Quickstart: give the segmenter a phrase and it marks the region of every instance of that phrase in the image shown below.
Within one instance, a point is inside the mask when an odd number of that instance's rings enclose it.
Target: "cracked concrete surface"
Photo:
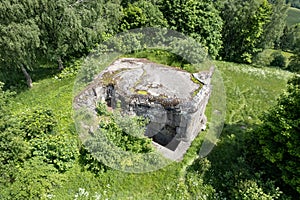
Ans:
[[[210,82],[213,72],[213,67],[208,71],[192,74],[176,68],[163,65],[152,62],[146,59],[128,58],[122,58],[117,60],[100,73],[95,80],[74,99],[75,110],[84,107],[88,109],[95,114],[96,103],[102,100],[107,102],[112,108],[116,107],[118,101],[121,105],[122,111],[128,114],[133,114],[146,117],[150,122],[147,126],[145,135],[153,139],[153,143],[162,154],[166,157],[173,160],[181,160],[183,156],[196,136],[206,127],[206,118],[204,114],[206,106],[208,102],[212,87]],[[192,80],[192,75],[199,83]]]

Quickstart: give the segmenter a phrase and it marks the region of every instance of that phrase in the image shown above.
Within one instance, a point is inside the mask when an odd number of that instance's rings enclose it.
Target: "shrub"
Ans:
[[[18,168],[16,175],[16,180],[8,187],[1,191],[0,197],[2,200],[1,195],[3,195],[4,199],[46,199],[51,193],[55,187],[59,185],[62,181],[61,176],[58,174],[56,169],[51,165],[42,162],[39,157],[35,157],[25,162],[22,168]]]
[[[60,80],[76,76],[78,74],[78,70],[79,71],[82,64],[82,60],[77,60],[72,63],[68,64],[70,66],[65,67],[58,75],[53,78],[58,79]]]
[[[99,104],[97,109],[99,113],[103,113],[102,117],[100,121],[100,128],[102,132],[106,135],[106,137],[116,145],[125,151],[131,151],[137,153],[146,153],[152,151],[151,139],[145,137],[144,134],[145,129],[144,128],[147,122],[144,118],[135,116],[129,116],[123,117],[120,111],[116,110],[108,117],[107,116],[108,111],[106,109],[106,105],[104,108],[103,104]]]
[[[30,139],[43,136],[43,135],[53,133],[53,129],[57,123],[52,110],[48,109],[40,108],[27,112],[29,113],[23,113],[24,115],[20,117],[20,126],[21,130],[25,132],[25,138]]]
[[[196,160],[195,160],[193,164],[187,170],[187,172],[185,182],[187,189],[189,193],[193,198],[194,199],[214,199],[216,191],[215,190],[211,185],[207,184],[205,184],[203,178],[204,174],[208,171],[211,165],[210,161],[208,159],[204,158],[200,158]]]
[[[7,91],[3,91],[2,89],[4,85],[0,81],[0,167],[0,191],[2,186],[9,184],[15,180],[16,171],[18,166],[26,159],[29,154],[29,146],[27,142],[23,140],[22,136],[22,132],[20,130],[17,126],[18,122],[17,118],[13,116],[10,112],[10,107],[9,103],[13,93]],[[2,199],[1,194],[0,195],[0,199]]]
[[[111,114],[107,111],[107,107],[105,103],[101,102],[100,101],[97,105],[96,110],[98,114],[98,115],[103,116],[108,116]]]
[[[47,163],[52,165],[61,172],[63,172],[67,170],[72,167],[78,155],[77,145],[77,141],[75,139],[67,137],[66,134],[59,134],[55,135],[48,135],[44,137],[39,138],[35,138],[31,140],[30,141],[32,148],[32,156],[36,156],[41,157],[42,160]]]
[[[104,137],[112,143],[110,147],[114,146],[120,148],[123,152],[127,151],[135,153],[148,153],[154,151],[151,143],[151,139],[145,137],[144,134],[145,129],[144,128],[147,122],[144,118],[135,116],[123,116],[120,110],[116,109],[112,112],[107,111],[107,105],[103,102],[99,102],[97,108],[97,112],[100,117],[99,132],[88,139],[85,143],[84,142],[85,147],[82,146],[80,150],[80,162],[83,166],[87,170],[91,171],[97,175],[105,171],[109,168],[102,163],[104,158],[107,161],[104,157],[109,155],[101,153],[104,153],[100,150],[107,144],[107,140],[104,145],[100,144],[104,140],[100,137]],[[117,153],[112,153],[109,157],[114,157],[113,161],[120,167],[125,167],[129,164],[126,162],[131,162],[133,161],[124,160]],[[137,156],[132,159],[139,159]],[[112,167],[111,165],[108,166]]]
[[[270,55],[274,58],[273,59],[270,64],[272,66],[280,67],[281,68],[285,68],[286,66],[286,58],[279,52],[275,52]]]
[[[14,124],[19,124],[18,131],[19,129],[19,135],[23,137],[28,144],[30,144],[31,150],[31,157],[39,157],[46,163],[51,164],[61,172],[63,172],[70,168],[73,164],[78,154],[77,145],[77,141],[73,138],[67,136],[67,133],[55,133],[54,129],[57,123],[57,121],[53,112],[51,109],[38,108],[25,113],[20,117],[16,119],[18,121]]]
[[[274,187],[274,183],[270,182],[267,182],[263,184],[266,185],[270,183],[271,183],[272,191],[269,193],[264,192],[263,188],[259,187],[257,183],[257,181],[249,180],[244,180],[246,181],[241,181],[238,183],[237,184],[237,188],[233,190],[234,198],[234,199],[249,200],[270,200],[279,199],[279,196],[280,198],[282,192],[277,188]]]
[[[20,138],[21,132],[18,128],[9,125],[9,124],[15,122],[12,120],[6,123],[8,127],[4,130],[0,130],[0,181],[0,185],[2,184],[7,185],[15,181],[16,177],[15,178],[17,168],[23,163],[30,154],[30,148],[28,142],[24,141],[24,140],[21,136]],[[1,200],[1,196],[0,194],[0,198]]]
[[[80,148],[79,162],[83,167],[84,169],[92,172],[97,175],[99,175],[104,172],[108,170],[109,168],[105,165],[97,160],[82,144]]]
[[[3,126],[1,122],[3,122],[4,123],[7,118],[8,120],[9,107],[9,103],[10,99],[14,93],[13,93],[9,91],[3,91],[4,83],[0,82],[0,120],[0,131]]]
[[[109,119],[102,120],[100,123],[100,127],[104,134],[106,134],[106,137],[116,145],[125,151],[131,151],[137,153],[147,153],[152,151],[151,139],[144,137],[144,129],[143,127],[145,123],[143,118],[134,116],[135,117],[124,117],[119,113],[114,113],[112,117]]]
[[[259,143],[259,150],[258,154],[262,153],[263,157],[268,161],[272,163],[273,168],[278,169],[281,173],[281,179],[293,188],[300,193],[300,169],[299,165],[300,161],[300,153],[299,149],[300,143],[300,136],[299,132],[300,122],[300,76],[296,76],[288,82],[288,87],[287,92],[281,95],[276,106],[275,106],[265,113],[261,119],[263,123],[260,128],[256,131],[255,135],[258,137]]]

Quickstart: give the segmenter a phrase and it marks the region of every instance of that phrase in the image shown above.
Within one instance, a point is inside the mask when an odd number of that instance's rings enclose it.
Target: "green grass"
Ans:
[[[141,174],[131,174],[113,170],[109,170],[97,177],[90,172],[83,169],[78,163],[70,170],[64,174],[61,174],[64,180],[63,184],[56,187],[52,194],[54,195],[53,199],[74,199],[76,194],[79,195],[83,188],[90,195],[85,198],[83,193],[80,199],[96,199],[92,196],[101,196],[101,199],[179,199],[192,198],[187,194],[188,189],[185,183],[185,175],[187,166],[190,165],[197,156],[201,143],[203,140],[205,132],[203,132],[194,142],[182,162],[172,164],[160,170],[154,172]],[[284,90],[287,79],[291,76],[291,73],[281,70],[269,68],[256,68],[251,66],[225,62],[215,62],[222,74],[226,90],[227,98],[227,110],[226,125],[236,125],[236,129],[242,130],[250,124],[255,124],[259,123],[258,116],[265,110],[276,103],[276,99],[280,93]],[[72,113],[72,95],[74,78],[70,78],[61,80],[56,80],[52,78],[48,78],[34,83],[34,87],[17,95],[13,104],[15,114],[20,114],[33,107],[40,107],[51,108],[54,112],[58,119],[59,125],[58,129],[64,131],[68,130],[73,126]],[[221,136],[221,141],[228,136]],[[199,190],[205,190],[200,185]],[[210,185],[207,181],[204,185]],[[210,162],[217,162],[215,159]],[[228,153],[231,153],[227,148]]]
[[[146,58],[151,61],[154,62],[156,62],[165,65],[172,66],[177,68],[181,68],[182,66],[182,62],[179,60],[182,59],[178,56],[172,53],[165,50],[149,49],[141,51],[140,51],[133,53],[124,55],[123,57],[129,57],[142,58]]]
[[[288,9],[287,24],[289,26],[299,23],[300,23],[300,9],[294,8],[292,7]]]
[[[65,130],[71,127],[73,123],[72,116],[72,106],[73,86],[74,78],[72,78],[61,80],[57,80],[53,78],[49,78],[33,83],[33,88],[19,93],[15,98],[12,111],[17,114],[21,114],[27,110],[34,108],[42,107],[45,108],[49,108],[54,111],[55,116],[59,122],[58,127],[59,131]]]
[[[285,88],[286,81],[291,75],[291,73],[278,69],[265,67],[261,68],[250,67],[249,65],[238,64],[234,63],[222,62],[217,62],[217,66],[218,66],[222,73],[226,90],[227,102],[227,116],[226,123],[232,124],[240,122],[249,123],[257,123],[258,117],[261,113],[276,103],[276,98],[282,93]]]

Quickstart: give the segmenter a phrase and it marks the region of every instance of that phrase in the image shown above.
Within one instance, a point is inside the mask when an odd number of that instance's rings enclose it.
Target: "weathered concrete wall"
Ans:
[[[177,160],[181,159],[183,155],[194,139],[206,125],[205,109],[208,102],[211,91],[210,81],[213,73],[213,67],[209,71],[197,73],[192,75],[196,79],[202,84],[196,83],[191,79],[191,74],[177,69],[153,63],[145,59],[129,59],[124,58],[116,61],[104,71],[85,89],[74,99],[74,105],[77,110],[84,107],[96,114],[95,110],[97,102],[105,100],[110,107],[115,108],[118,102],[120,103],[123,111],[129,114],[134,114],[148,118],[150,122],[147,126],[145,135],[153,139],[155,144],[162,153],[167,157],[171,159]]]

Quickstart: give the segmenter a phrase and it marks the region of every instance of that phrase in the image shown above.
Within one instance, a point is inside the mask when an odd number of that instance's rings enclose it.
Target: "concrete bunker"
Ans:
[[[149,123],[146,128],[145,136],[153,139],[153,143],[162,154],[166,157],[175,160],[180,160],[194,139],[200,131],[205,129],[207,120],[204,114],[206,106],[208,102],[211,91],[211,86],[210,82],[214,68],[212,67],[207,71],[192,74],[176,68],[163,65],[152,62],[146,59],[128,58],[122,58],[117,60],[98,75],[91,84],[75,97],[75,108],[85,107],[94,112],[98,101],[105,101],[108,106],[115,110],[117,104],[121,106],[123,112],[127,114],[142,116],[149,119]]]

